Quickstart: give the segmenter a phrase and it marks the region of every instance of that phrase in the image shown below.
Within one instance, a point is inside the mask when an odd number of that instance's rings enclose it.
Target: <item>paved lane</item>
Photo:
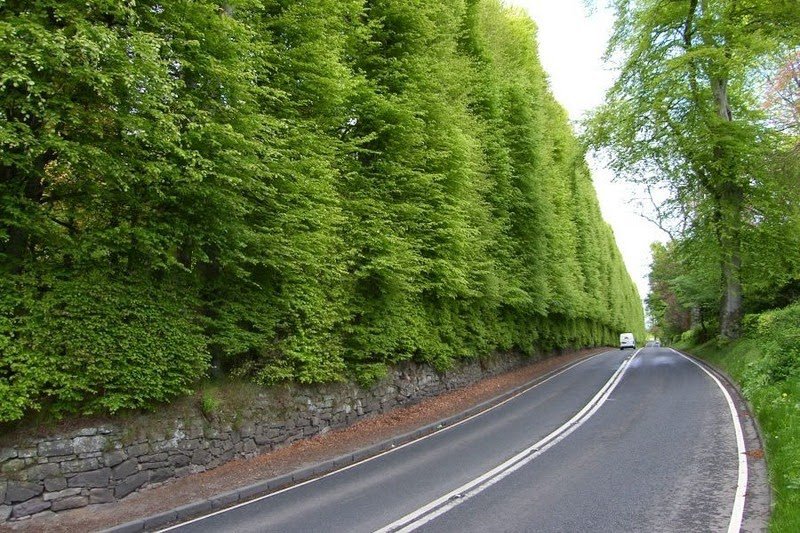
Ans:
[[[610,399],[596,415],[567,439],[543,456],[469,501],[423,527],[420,531],[679,531],[727,531],[733,508],[738,478],[738,451],[730,411],[720,388],[692,362],[667,349],[647,348],[639,354]]]
[[[611,351],[578,364],[484,414],[373,459],[288,490],[176,527],[176,531],[375,531],[406,517],[433,501],[486,474],[557,430],[565,432],[562,440],[504,478],[437,517],[412,526],[429,531],[725,531],[730,518],[737,484],[737,447],[729,410],[719,387],[695,364],[668,349],[646,348],[628,363],[633,352]],[[578,424],[564,424],[579,412],[585,413]],[[586,410],[594,399],[594,410]]]

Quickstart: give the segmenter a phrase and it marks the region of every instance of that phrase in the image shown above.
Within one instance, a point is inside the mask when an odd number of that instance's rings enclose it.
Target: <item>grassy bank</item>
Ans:
[[[766,449],[768,467],[775,505],[770,523],[770,532],[800,532],[800,370],[800,304],[752,317],[747,326],[747,337],[735,343],[720,345],[714,341],[701,345],[686,345],[676,346],[700,357],[724,370],[740,385],[745,396],[751,404],[761,427]]]

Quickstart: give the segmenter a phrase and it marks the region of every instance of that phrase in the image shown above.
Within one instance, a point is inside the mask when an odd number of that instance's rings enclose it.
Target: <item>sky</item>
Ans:
[[[506,4],[524,8],[537,24],[540,60],[550,79],[550,85],[557,100],[564,106],[572,120],[576,122],[588,111],[603,103],[605,93],[615,80],[616,72],[602,60],[611,33],[614,19],[610,11],[602,8],[603,0],[597,0],[600,5],[591,12],[584,6],[584,0],[505,0]],[[599,160],[590,158],[589,164],[604,219],[611,225],[627,268],[637,285],[640,295],[644,299],[648,292],[648,276],[650,261],[650,242],[665,241],[665,235],[654,225],[639,215],[640,209],[637,204],[646,195],[631,184],[613,181],[613,175]]]

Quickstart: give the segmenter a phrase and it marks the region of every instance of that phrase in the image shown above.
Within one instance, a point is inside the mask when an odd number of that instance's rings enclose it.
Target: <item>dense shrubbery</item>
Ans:
[[[5,395],[0,407],[0,419],[20,418],[24,407],[36,407],[41,399],[56,399],[56,410],[114,411],[122,407],[138,407],[150,405],[189,391],[189,387],[205,370],[208,364],[205,337],[190,311],[197,302],[171,283],[162,282],[155,286],[147,281],[128,278],[121,282],[108,275],[77,273],[69,279],[44,279],[32,280],[16,279],[21,284],[16,287],[4,286],[7,295],[17,295],[18,299],[6,296],[1,303],[5,321],[0,340],[3,356],[0,371],[13,378],[3,382]],[[14,309],[26,311],[23,316],[14,316]]]
[[[789,379],[800,379],[800,302],[782,309],[775,310],[756,315],[751,320],[745,321],[749,326],[746,330],[747,337],[757,340],[762,356],[758,361],[753,362],[748,381],[773,384]]]
[[[103,411],[148,406],[180,393],[208,371],[209,363],[267,384],[285,379],[312,382],[380,376],[386,364],[412,358],[445,368],[458,358],[514,349],[527,352],[614,342],[619,330],[642,332],[643,320],[639,298],[599,208],[581,150],[562,111],[549,92],[535,49],[533,22],[495,0],[431,1],[391,0],[127,1],[6,1],[0,8],[0,103],[3,111],[0,134],[0,421],[14,420],[45,403],[58,412]]]

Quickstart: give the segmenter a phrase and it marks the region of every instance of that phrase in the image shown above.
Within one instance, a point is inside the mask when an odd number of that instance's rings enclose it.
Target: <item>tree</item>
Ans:
[[[674,216],[688,216],[693,232],[713,235],[721,283],[720,332],[725,339],[738,337],[743,309],[742,263],[743,259],[743,236],[752,204],[760,186],[761,164],[770,150],[770,129],[765,125],[749,79],[759,60],[788,42],[796,41],[797,31],[782,21],[798,19],[790,1],[768,2],[761,0],[686,0],[667,2],[652,0],[616,0],[611,3],[618,16],[608,55],[622,59],[621,76],[607,95],[607,102],[589,121],[589,141],[596,149],[609,148],[612,168],[626,178],[639,183],[658,184],[673,192],[666,212]]]

